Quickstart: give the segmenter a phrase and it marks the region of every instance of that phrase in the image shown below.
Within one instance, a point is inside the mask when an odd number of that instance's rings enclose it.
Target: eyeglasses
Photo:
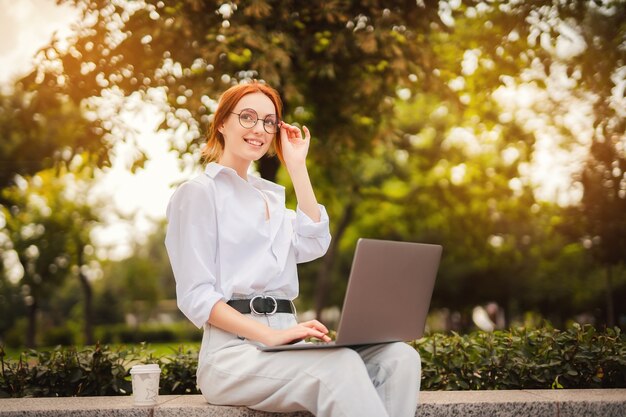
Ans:
[[[233,114],[238,115],[239,122],[241,126],[247,129],[251,129],[256,125],[259,120],[258,114],[255,110],[251,109],[243,109],[240,113],[230,112]],[[279,126],[279,119],[274,115],[267,115],[263,120],[263,127],[266,132],[270,134],[274,134],[278,132]]]

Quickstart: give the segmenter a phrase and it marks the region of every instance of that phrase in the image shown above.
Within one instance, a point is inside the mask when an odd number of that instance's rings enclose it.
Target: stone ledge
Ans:
[[[425,417],[480,416],[513,417],[596,417],[626,417],[626,389],[594,390],[518,390],[496,391],[426,391],[420,393],[420,404],[416,416]],[[54,417],[58,416],[79,417],[253,417],[312,417],[309,412],[281,413],[269,413],[252,410],[244,407],[226,407],[209,405],[201,395],[189,395],[181,396],[159,396],[159,404],[153,407],[136,407],[132,405],[132,397],[85,397],[0,399],[0,417]]]

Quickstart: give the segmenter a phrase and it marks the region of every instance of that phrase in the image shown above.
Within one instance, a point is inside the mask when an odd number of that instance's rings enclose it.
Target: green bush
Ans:
[[[93,348],[88,348],[79,352],[72,348],[66,349],[59,347],[52,351],[39,351],[29,350],[16,361],[5,361],[5,352],[0,346],[0,361],[1,365],[0,384],[0,397],[38,397],[124,395],[131,393],[131,383],[128,377],[128,369],[130,364],[139,360],[136,349],[121,349],[114,352],[97,345]]]
[[[158,363],[162,371],[160,382],[160,392],[164,394],[198,394],[199,392],[196,386],[196,373],[198,361],[198,349],[185,349],[181,346],[174,355],[159,358],[153,363]]]
[[[0,338],[0,342],[11,348],[18,348],[25,345],[26,341],[27,324],[27,320],[25,318],[21,318],[16,320],[12,327],[5,332]]]
[[[124,324],[103,326],[98,326],[95,331],[95,336],[97,340],[104,344],[115,343],[139,343],[146,342],[148,343],[186,341],[200,341],[202,337],[202,331],[185,322],[165,325],[161,324],[148,324],[132,327]]]
[[[433,334],[410,344],[420,352],[422,359],[422,390],[593,388],[626,388],[626,338],[617,328],[599,332],[590,326],[575,325],[565,331],[548,328],[533,330],[519,329],[491,333],[479,332],[467,335]],[[115,395],[127,395],[131,388],[129,369],[135,363],[158,363],[162,369],[160,394],[199,394],[195,383],[198,355],[197,349],[185,349],[181,347],[171,355],[155,357],[141,345],[114,350],[99,346],[79,352],[72,348],[44,352],[30,351],[18,360],[5,360],[4,350],[0,347],[0,397]]]
[[[549,328],[530,330],[522,328],[491,333],[479,332],[467,335],[441,335],[435,334],[412,343],[421,354],[423,366],[422,375],[422,387],[427,390],[534,389],[559,388],[626,388],[626,338],[618,328],[608,329],[601,334],[592,327],[575,324],[564,332]]]
[[[53,327],[46,329],[43,333],[42,339],[45,346],[50,346],[61,345],[66,346],[71,345],[75,343],[76,339],[75,335],[73,331],[67,327]]]

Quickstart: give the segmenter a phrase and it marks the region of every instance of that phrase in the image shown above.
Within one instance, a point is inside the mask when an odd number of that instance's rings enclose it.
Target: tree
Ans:
[[[150,318],[159,301],[165,298],[169,300],[176,298],[175,281],[164,244],[166,227],[164,221],[160,221],[155,225],[155,229],[146,237],[145,242],[134,242],[131,256],[119,261],[109,261],[104,264],[104,279],[100,286],[102,293],[114,299],[120,309],[127,313],[131,313],[136,317],[138,322],[145,321]],[[106,309],[106,304],[101,308]]]
[[[615,130],[622,130],[621,138],[613,131],[607,138],[602,132],[593,141],[590,154],[582,175],[582,182],[584,189],[581,207],[581,213],[586,221],[585,236],[583,237],[595,260],[605,268],[606,295],[606,322],[609,327],[616,324],[616,316],[614,296],[614,282],[613,272],[617,267],[626,265],[626,182],[626,140],[624,134],[624,123],[623,118]],[[610,126],[605,126],[603,130],[614,130]]]
[[[5,231],[9,238],[8,249],[16,252],[23,273],[19,283],[25,291],[24,302],[28,311],[28,329],[26,340],[28,346],[36,346],[37,318],[43,300],[60,287],[67,277],[76,276],[80,281],[84,296],[85,339],[87,343],[93,343],[92,315],[92,293],[89,277],[90,271],[89,258],[93,251],[90,238],[90,232],[99,218],[87,201],[88,194],[85,188],[91,174],[88,164],[76,166],[76,157],[71,172],[66,165],[58,166],[58,172],[54,169],[45,170],[27,179],[18,177],[18,185],[6,188],[2,192],[4,199],[12,202],[10,206],[0,206],[6,222]],[[72,184],[71,180],[73,175],[79,178]]]
[[[596,27],[607,7],[616,30],[590,30],[587,45],[594,45],[596,34],[603,46],[598,53],[590,48],[562,64],[586,92],[608,92],[616,83],[611,77],[622,64],[619,50],[623,4],[618,2],[598,6],[589,1],[559,2],[550,0],[479,2],[417,1],[353,1],[349,2],[237,1],[224,3],[189,0],[126,2],[67,0],[81,9],[85,18],[67,49],[55,41],[40,54],[56,64],[39,68],[22,82],[32,90],[46,84],[77,103],[113,90],[127,96],[138,91],[147,97],[155,88],[165,93],[168,108],[163,127],[186,139],[176,150],[199,155],[202,125],[208,123],[218,94],[232,84],[260,77],[279,89],[285,101],[286,119],[309,125],[318,140],[310,159],[312,178],[333,219],[333,244],[319,267],[316,283],[316,309],[319,313],[326,303],[339,252],[350,227],[366,206],[388,202],[417,208],[403,211],[411,219],[431,216],[429,229],[411,226],[414,236],[427,236],[439,227],[447,237],[465,231],[459,261],[487,251],[476,272],[458,270],[449,287],[459,291],[491,271],[500,276],[527,271],[514,270],[528,250],[509,243],[509,237],[522,243],[530,216],[506,204],[533,206],[533,197],[523,179],[522,164],[532,159],[534,134],[513,117],[505,117],[493,97],[493,91],[504,85],[534,81],[541,88],[559,60],[555,45],[569,31]],[[416,150],[411,138],[441,127],[427,119],[413,126],[398,123],[395,116],[398,93],[442,103],[456,125],[479,136],[493,131],[500,139],[493,150],[471,162],[463,149],[437,149],[445,140],[440,131],[428,149],[416,149],[425,155],[404,167],[396,159],[396,150],[412,155]],[[268,179],[282,178],[275,159],[263,159],[258,170]],[[462,171],[465,162],[465,175],[475,183],[450,184],[451,170]],[[488,245],[488,240],[503,241],[506,254]],[[426,182],[432,199],[414,192]],[[496,190],[493,207],[475,201],[490,202],[490,185]],[[513,163],[502,162],[504,152],[515,156]],[[596,122],[608,121],[606,113],[596,113]],[[520,287],[508,287],[511,298]],[[530,76],[527,70],[544,69]],[[452,132],[455,126],[445,125],[445,131]],[[497,175],[490,179],[490,164]]]
[[[59,89],[74,99],[100,95],[104,89],[114,86],[125,93],[160,88],[166,92],[170,108],[164,126],[174,129],[184,122],[192,133],[183,152],[199,153],[199,122],[208,120],[212,100],[233,83],[253,77],[262,78],[278,89],[285,101],[286,117],[301,123],[307,123],[323,142],[311,159],[312,172],[321,189],[331,184],[342,184],[332,193],[347,197],[337,199],[333,231],[335,242],[339,242],[358,200],[359,178],[345,161],[349,153],[368,152],[369,145],[381,139],[380,121],[391,113],[397,88],[404,86],[415,88],[416,83],[409,78],[410,73],[422,82],[422,88],[441,91],[445,95],[450,90],[432,74],[436,66],[436,58],[426,36],[434,27],[443,28],[438,16],[438,2],[426,2],[422,7],[413,2],[398,1],[385,4],[385,9],[376,2],[309,2],[305,3],[269,2],[219,4],[211,2],[177,1],[166,5],[161,2],[148,2],[143,6],[121,3],[72,1],[82,10],[85,16],[96,20],[93,26],[80,30],[65,55],[54,42],[49,49],[49,55],[57,56],[67,81]],[[326,258],[326,265],[319,274],[318,311],[324,306],[328,287],[326,277],[332,268],[337,243],[333,243]],[[57,73],[40,69],[24,80],[35,88],[38,83],[55,83]],[[275,160],[264,159],[258,168],[267,179],[274,179],[278,167]]]
[[[12,93],[0,95],[0,175],[0,190],[15,184],[14,177],[18,175],[25,177],[34,175],[42,170],[51,168],[58,163],[71,161],[73,157],[84,152],[90,152],[94,157],[93,162],[98,165],[108,164],[108,153],[112,144],[105,139],[101,121],[97,119],[89,120],[85,118],[79,102],[72,101],[66,96],[48,88],[47,84],[38,84],[36,89],[26,88],[23,83],[17,82]],[[1,197],[0,203],[9,203]]]
[[[613,326],[616,322],[616,317],[612,271],[619,265],[626,266],[626,182],[626,100],[622,89],[621,94],[617,86],[618,82],[624,83],[624,66],[626,62],[626,51],[620,47],[626,40],[626,5],[621,1],[609,6],[612,12],[608,15],[600,9],[593,13],[587,13],[587,24],[582,27],[585,41],[594,45],[594,52],[590,56],[577,62],[575,68],[580,69],[583,74],[580,84],[595,93],[594,110],[595,119],[593,135],[590,146],[590,151],[580,179],[584,190],[581,207],[581,211],[586,221],[586,226],[584,239],[592,245],[592,254],[598,263],[604,266],[606,277],[606,306],[607,326]]]
[[[615,322],[615,317],[611,271],[626,261],[626,218],[623,214],[626,208],[625,138],[626,126],[624,122],[626,102],[622,88],[625,78],[626,51],[621,47],[626,40],[626,4],[622,1],[574,1],[567,2],[520,2],[512,6],[516,13],[527,7],[527,24],[514,27],[516,37],[527,40],[528,48],[519,56],[529,62],[528,68],[522,72],[524,83],[538,85],[547,92],[545,101],[538,102],[531,112],[535,118],[540,114],[552,128],[552,140],[567,148],[583,144],[588,150],[586,160],[573,180],[582,188],[582,199],[573,210],[567,208],[563,211],[570,214],[569,231],[563,230],[564,236],[570,236],[570,245],[580,245],[581,241],[589,248],[595,261],[606,269],[606,323],[612,326]],[[574,106],[583,107],[589,105],[590,111],[572,114],[570,108]],[[580,123],[580,113],[588,120],[588,124]],[[556,82],[558,89],[552,87]]]
[[[4,262],[0,261],[0,345],[9,345],[14,341],[8,340],[8,331],[14,328],[19,317],[25,316],[25,311],[20,292],[20,288],[9,278],[6,270],[4,270]],[[6,249],[4,239],[2,239],[4,243],[0,244],[5,256],[11,256]],[[4,233],[0,236],[4,237]]]

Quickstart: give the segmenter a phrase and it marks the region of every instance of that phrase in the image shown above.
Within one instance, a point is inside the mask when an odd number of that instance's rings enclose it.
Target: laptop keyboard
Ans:
[[[311,343],[322,346],[329,345],[333,345],[337,342],[333,341],[329,341],[327,342],[321,341],[312,341]]]

